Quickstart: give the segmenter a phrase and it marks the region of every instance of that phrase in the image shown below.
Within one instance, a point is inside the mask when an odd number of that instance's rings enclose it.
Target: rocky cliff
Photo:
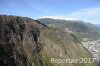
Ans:
[[[63,32],[63,31],[55,29],[49,28],[47,26],[36,20],[31,19],[26,17],[10,16],[4,15],[0,15],[0,66],[97,66],[97,65],[95,61],[92,63],[59,63],[51,63],[51,58],[66,58],[64,59],[68,58],[73,59],[88,58],[92,58],[92,56],[82,45],[73,34]]]

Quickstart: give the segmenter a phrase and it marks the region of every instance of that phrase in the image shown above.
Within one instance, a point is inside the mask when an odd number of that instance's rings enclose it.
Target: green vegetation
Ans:
[[[43,24],[42,24],[38,21],[27,18],[22,17],[10,16],[1,15],[0,18],[0,51],[0,66],[97,66],[97,64],[96,62],[92,63],[63,63],[59,64],[55,63],[51,63],[51,58],[65,59],[68,58],[73,59],[88,58],[92,58],[92,55],[83,47],[81,43],[73,34],[64,32],[64,31],[57,29],[49,28]],[[25,25],[24,26],[24,27],[21,26]]]
[[[56,28],[60,28],[58,29],[65,30],[67,27],[67,29],[72,31],[78,38],[79,39],[81,40],[83,38],[92,38],[90,39],[95,40],[99,38],[100,38],[100,27],[98,27],[95,25],[88,23],[86,23],[82,21],[79,21],[75,20],[77,21],[73,21],[67,20],[69,21],[63,20],[58,20],[60,19],[56,20],[58,19],[43,18],[44,19],[39,19],[39,21],[49,26],[50,25],[52,27],[56,26],[54,27]]]
[[[92,58],[92,55],[81,45],[79,41],[72,36],[68,33],[67,34],[63,32],[59,31],[61,30],[53,29],[47,29],[43,31],[42,30],[42,35],[43,35],[45,39],[43,39],[44,43],[43,41],[44,47],[43,51],[42,49],[43,55],[43,56],[48,63],[50,63],[50,58],[66,58],[64,59],[69,58],[71,59],[72,58],[73,59],[78,58],[76,59],[85,58]],[[96,66],[96,65],[95,61],[94,63],[84,63],[81,65],[79,66],[93,66],[91,65],[95,66]],[[65,64],[61,64],[63,66],[63,65],[66,66],[74,66],[74,64],[66,63]],[[52,65],[56,66],[60,66],[60,64],[56,64],[55,63]],[[80,64],[79,62],[78,65]],[[77,40],[77,42],[75,41]],[[59,36],[61,37],[58,37]]]

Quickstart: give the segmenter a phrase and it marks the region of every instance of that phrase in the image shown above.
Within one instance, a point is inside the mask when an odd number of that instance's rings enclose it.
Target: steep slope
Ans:
[[[92,60],[92,55],[84,48],[74,35],[70,33],[66,33],[60,30],[56,29],[49,28],[45,25],[36,20],[31,19],[26,17],[8,16],[4,15],[0,15],[0,66],[97,66],[96,62],[90,63],[86,62],[80,63],[80,61],[77,63],[51,63],[51,58],[60,59],[67,59],[65,58],[74,59],[87,58],[91,58]]]
[[[43,19],[38,19],[39,21],[49,26],[50,27],[51,27],[63,30],[63,31],[71,33],[75,35],[78,39],[79,40],[81,41],[83,46],[89,50],[92,54],[95,59],[96,57],[97,62],[100,58],[99,54],[100,56],[100,50],[99,52],[100,46],[99,48],[100,43],[97,41],[100,41],[100,27],[98,27],[95,25],[88,23],[82,22],[84,21],[76,20],[66,20],[62,19],[64,20],[59,19],[47,18],[41,18]]]
[[[93,39],[91,40],[96,40],[100,38],[100,28],[95,25],[88,23],[82,22],[84,21],[74,20],[61,20],[57,19],[45,18],[41,18],[43,19],[38,19],[39,21],[51,27],[55,27],[68,31],[70,30],[71,31],[75,34],[76,34],[76,35],[79,39],[88,38]]]
[[[36,65],[38,66],[44,66],[43,61],[41,57],[39,45],[41,48],[41,44],[40,46],[38,42],[37,44],[38,38],[40,33],[38,32],[40,31],[46,27],[46,26],[37,21],[27,18],[13,16],[9,16],[3,15],[4,16],[0,16],[0,66],[37,66],[35,65],[36,63],[34,62],[36,62],[40,65]]]

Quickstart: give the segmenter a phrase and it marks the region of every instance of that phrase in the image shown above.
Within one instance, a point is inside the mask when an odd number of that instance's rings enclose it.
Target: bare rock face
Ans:
[[[39,53],[41,49],[40,48],[38,45],[39,44],[38,42],[38,38],[41,30],[43,30],[46,26],[42,24],[37,21],[33,20],[29,20],[28,18],[17,17],[11,16],[2,15],[4,16],[0,16],[0,66],[31,66],[35,65],[31,63],[34,61],[34,60],[40,62],[38,63],[44,66],[43,62],[41,58],[41,55]],[[35,57],[37,59],[32,59]]]
[[[69,33],[65,33],[61,31],[55,29],[49,28],[45,25],[36,20],[31,19],[26,17],[8,16],[4,15],[0,15],[0,66],[97,66],[97,64],[95,62],[90,64],[86,63],[67,63],[63,64],[51,63],[50,57],[51,58],[74,58],[72,59],[79,58],[92,58],[92,56],[81,44],[74,35]]]

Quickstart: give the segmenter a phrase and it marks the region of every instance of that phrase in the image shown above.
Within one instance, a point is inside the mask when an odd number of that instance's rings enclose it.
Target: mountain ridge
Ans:
[[[39,21],[51,27],[56,27],[62,29],[63,29],[67,28],[75,33],[77,33],[77,36],[81,38],[81,37],[88,38],[86,37],[90,38],[98,38],[96,37],[100,36],[99,32],[100,34],[99,28],[100,30],[100,28],[93,24],[84,22],[85,21],[78,21],[64,20],[57,20],[49,18],[41,18],[43,19],[38,19]],[[79,33],[78,34],[78,32],[79,32]],[[84,34],[83,35],[83,33],[84,33]],[[79,34],[80,34],[80,35],[79,36]],[[85,37],[85,35],[86,35],[86,36]],[[93,36],[94,37],[92,37],[92,36]]]
[[[97,64],[94,60],[94,63],[88,64],[90,63],[70,63],[62,64],[64,63],[59,64],[55,63],[51,63],[50,58],[71,58],[75,59],[86,58],[93,58],[93,57],[89,52],[89,51],[85,49],[82,45],[79,40],[78,41],[74,35],[70,33],[66,33],[57,29],[49,28],[45,26],[46,25],[40,23],[39,21],[35,20],[29,18],[29,19],[21,17],[10,16],[4,15],[0,15],[0,66],[76,66],[97,66]]]
[[[79,21],[77,20],[81,21],[78,19],[74,18],[70,18],[59,16],[44,16],[37,19],[45,19],[46,18],[59,20],[76,20]]]

